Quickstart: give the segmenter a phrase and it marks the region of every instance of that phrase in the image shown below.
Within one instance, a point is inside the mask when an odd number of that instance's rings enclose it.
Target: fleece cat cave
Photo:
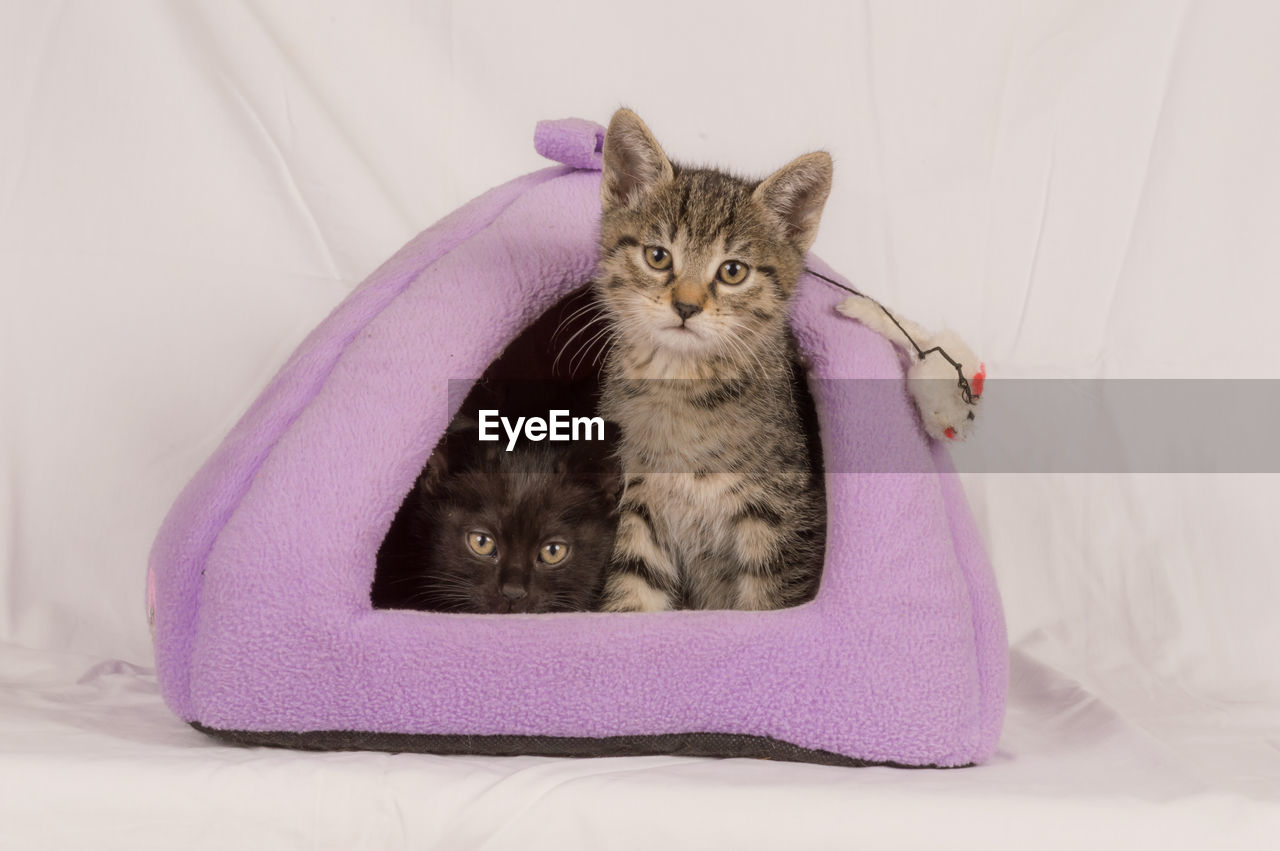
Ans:
[[[235,742],[306,748],[577,756],[661,753],[772,758],[852,765],[958,766],[982,762],[994,751],[1003,718],[1007,671],[1004,623],[992,572],[945,447],[925,435],[903,384],[903,364],[888,341],[835,311],[844,294],[809,273],[800,280],[791,318],[816,409],[826,476],[828,531],[824,572],[816,599],[798,607],[768,612],[696,611],[632,614],[465,615],[373,608],[370,595],[378,549],[395,514],[460,401],[449,394],[449,380],[478,377],[525,328],[591,279],[596,257],[602,127],[571,119],[538,125],[537,150],[560,164],[494,188],[419,235],[371,275],[311,333],[179,496],[154,543],[148,583],[160,687],[171,710],[197,728]],[[808,266],[829,278],[844,280],[811,255]]]

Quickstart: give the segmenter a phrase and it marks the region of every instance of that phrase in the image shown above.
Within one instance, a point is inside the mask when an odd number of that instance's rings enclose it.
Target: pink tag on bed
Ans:
[[[579,169],[602,170],[602,151],[605,128],[597,123],[578,118],[539,121],[535,130],[534,144],[538,153],[547,158]]]

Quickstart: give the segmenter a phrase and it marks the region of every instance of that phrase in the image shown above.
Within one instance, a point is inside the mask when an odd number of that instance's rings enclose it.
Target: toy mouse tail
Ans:
[[[862,295],[851,295],[837,305],[837,309],[843,314],[861,323],[909,354],[916,354],[916,347],[911,338],[914,337],[918,341],[928,338],[921,328],[914,323],[899,316],[892,317],[887,310],[874,300]]]

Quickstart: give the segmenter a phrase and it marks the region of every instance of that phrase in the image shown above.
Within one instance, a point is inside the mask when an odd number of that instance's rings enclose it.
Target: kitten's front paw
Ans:
[[[608,579],[601,610],[607,612],[652,612],[670,610],[672,606],[668,595],[663,591],[654,587],[642,578],[634,574],[615,574]]]

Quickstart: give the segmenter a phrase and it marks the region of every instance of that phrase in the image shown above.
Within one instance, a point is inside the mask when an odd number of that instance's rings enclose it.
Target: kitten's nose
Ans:
[[[502,585],[500,590],[503,597],[513,602],[527,596],[527,591],[523,586],[512,583],[506,583]]]
[[[676,313],[680,316],[682,320],[687,320],[698,313],[702,310],[701,306],[680,301],[673,301],[672,306]]]

